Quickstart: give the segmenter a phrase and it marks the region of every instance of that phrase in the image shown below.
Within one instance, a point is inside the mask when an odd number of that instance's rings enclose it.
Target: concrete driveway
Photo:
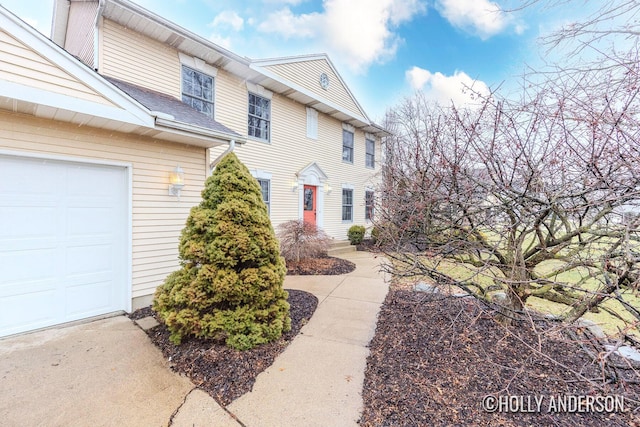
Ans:
[[[357,264],[355,272],[337,276],[287,276],[284,288],[304,290],[318,296],[319,302],[317,310],[298,336],[257,379],[253,390],[223,409],[206,393],[198,389],[187,379],[172,372],[160,352],[136,324],[124,315],[69,327],[60,327],[0,340],[0,426],[166,426],[267,427],[302,426],[334,427],[356,426],[362,407],[362,391],[369,342],[374,334],[378,312],[389,287],[379,270],[379,260],[370,254],[359,252],[341,255]]]
[[[162,426],[222,425],[239,426],[236,422],[205,393],[195,389],[189,380],[172,372],[158,349],[153,346],[142,330],[126,317],[119,316],[75,326],[56,328],[0,340],[0,425],[17,426]]]

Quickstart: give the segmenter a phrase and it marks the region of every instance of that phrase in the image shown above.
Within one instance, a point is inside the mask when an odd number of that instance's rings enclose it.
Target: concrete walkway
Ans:
[[[284,287],[311,292],[319,298],[319,305],[311,320],[283,353],[277,357],[272,366],[258,376],[254,389],[230,404],[227,408],[221,408],[209,395],[194,387],[189,380],[170,371],[166,361],[140,328],[123,316],[65,328],[58,328],[0,340],[0,425],[58,426],[257,426],[343,426],[356,425],[362,406],[361,394],[369,342],[374,334],[378,310],[389,288],[378,271],[379,262],[369,253],[356,252],[341,256],[356,263],[356,271],[340,276],[288,276]]]

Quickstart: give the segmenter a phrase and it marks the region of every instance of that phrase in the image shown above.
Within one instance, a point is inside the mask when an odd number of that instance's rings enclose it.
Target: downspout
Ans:
[[[212,173],[215,167],[220,161],[224,156],[234,151],[236,141],[235,140],[231,140],[230,139],[228,148],[222,153],[213,161],[210,163],[209,168],[209,173]]]
[[[99,0],[99,3],[94,24],[94,46],[93,50],[94,56],[93,62],[93,67],[95,71],[99,71],[99,32],[100,18],[101,18],[105,8],[105,0]]]

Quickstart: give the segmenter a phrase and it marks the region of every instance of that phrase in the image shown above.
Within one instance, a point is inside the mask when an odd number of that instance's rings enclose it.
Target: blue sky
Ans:
[[[575,0],[563,8],[545,8],[541,5],[521,11],[506,13],[500,10],[511,8],[521,2],[513,0],[271,0],[258,1],[237,0],[133,0],[149,10],[241,55],[256,59],[316,53],[327,53],[369,116],[376,121],[381,121],[385,110],[420,88],[435,100],[464,102],[463,84],[472,85],[482,92],[494,87],[514,85],[526,64],[538,64],[544,51],[537,42],[540,35],[578,18],[579,11],[585,12],[587,2]],[[48,36],[54,0],[0,0],[0,4]]]

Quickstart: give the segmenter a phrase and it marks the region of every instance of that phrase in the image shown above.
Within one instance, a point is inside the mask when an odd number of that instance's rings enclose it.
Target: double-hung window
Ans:
[[[342,158],[343,162],[353,163],[354,153],[354,133],[348,130],[343,129],[343,145]]]
[[[368,168],[375,168],[375,141],[371,139],[366,139],[365,142],[366,147],[365,152],[365,166]]]
[[[353,222],[353,189],[342,188],[342,221],[347,222]]]
[[[270,213],[270,180],[268,179],[264,179],[258,178],[257,180],[260,186],[262,195],[262,198],[264,202],[267,207],[268,213]]]
[[[214,117],[214,78],[208,75],[195,70],[186,66],[182,66],[182,101],[196,110],[205,114],[212,118]]]
[[[373,218],[374,202],[374,192],[369,190],[368,190],[366,191],[365,192],[365,219],[368,220],[372,220]]]
[[[248,135],[265,141],[270,141],[271,102],[271,100],[249,92]]]

